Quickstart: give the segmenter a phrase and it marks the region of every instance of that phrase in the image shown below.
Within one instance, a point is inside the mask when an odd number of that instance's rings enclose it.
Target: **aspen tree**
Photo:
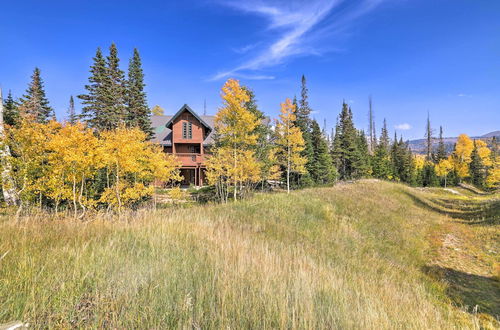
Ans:
[[[10,161],[9,162],[11,155],[10,148],[7,142],[5,131],[4,122],[4,112],[2,92],[0,87],[0,159],[2,186],[3,198],[7,205],[16,205],[18,202],[18,198],[13,179],[12,174],[12,167]]]
[[[215,117],[215,125],[218,146],[211,158],[214,158],[207,163],[207,171],[209,183],[214,183],[226,185],[231,185],[233,188],[233,198],[237,200],[238,186],[241,191],[242,185],[258,182],[260,179],[260,165],[255,155],[254,147],[257,143],[258,136],[255,131],[260,122],[254,113],[248,110],[245,105],[249,102],[250,98],[246,90],[242,88],[237,80],[229,79],[222,88],[221,96],[223,100],[223,105],[219,110]]]
[[[295,114],[296,110],[295,105],[292,104],[291,100],[287,98],[285,102],[281,104],[281,113],[276,124],[276,142],[279,149],[278,156],[280,163],[284,166],[286,171],[287,193],[290,193],[290,174],[293,172],[301,174],[306,172],[305,165],[308,159],[301,155],[305,145],[300,128],[295,126],[296,116]]]

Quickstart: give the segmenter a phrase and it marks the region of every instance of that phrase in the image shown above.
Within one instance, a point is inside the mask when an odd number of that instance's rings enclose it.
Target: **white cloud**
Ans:
[[[407,123],[403,123],[401,124],[395,125],[395,129],[400,130],[409,130],[411,129],[411,125]]]
[[[461,97],[472,97],[472,95],[468,94],[460,93],[456,96]]]
[[[222,71],[214,75],[210,80],[216,80],[226,78],[242,72],[257,71],[281,64],[287,59],[293,56],[306,55],[318,55],[323,52],[313,45],[311,41],[319,42],[326,34],[324,29],[317,29],[317,35],[312,35],[320,23],[324,23],[327,19],[344,0],[312,0],[308,1],[292,0],[255,0],[251,1],[227,0],[220,3],[242,12],[262,16],[269,21],[266,34],[276,34],[276,38],[264,45],[264,41],[238,49],[242,53],[247,53],[255,49],[256,53],[249,57],[239,65],[232,69]],[[384,0],[362,0],[359,5],[342,19],[341,23],[344,27],[352,20],[366,13],[374,8]],[[326,22],[327,26],[337,26],[339,22]],[[256,46],[262,44],[262,48]]]

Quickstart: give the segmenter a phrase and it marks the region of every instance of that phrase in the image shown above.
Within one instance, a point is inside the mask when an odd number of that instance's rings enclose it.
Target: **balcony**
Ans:
[[[200,165],[204,165],[205,161],[205,156],[207,155],[196,153],[177,153],[176,152],[175,157],[176,155],[181,162],[183,167],[184,166],[191,166],[195,167]]]

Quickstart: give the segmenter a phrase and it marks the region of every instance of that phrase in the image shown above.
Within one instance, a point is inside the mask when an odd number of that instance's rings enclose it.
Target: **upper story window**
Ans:
[[[192,123],[190,122],[183,122],[182,127],[182,138],[185,139],[192,139]]]

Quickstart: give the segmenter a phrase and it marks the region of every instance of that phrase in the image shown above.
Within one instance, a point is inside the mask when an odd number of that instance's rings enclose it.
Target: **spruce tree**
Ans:
[[[301,130],[305,145],[304,144],[304,149],[301,154],[301,156],[307,159],[306,167],[307,173],[302,175],[300,178],[300,185],[306,186],[311,184],[312,182],[310,175],[313,165],[314,157],[314,153],[312,145],[311,130],[311,121],[310,117],[311,109],[309,105],[308,96],[308,91],[306,83],[306,79],[303,74],[301,81],[301,98],[297,109],[296,116],[296,123],[297,127]]]
[[[436,163],[440,163],[438,162],[446,158],[447,156],[446,150],[444,142],[443,134],[443,130],[442,126],[440,126],[439,139],[438,143],[438,147],[436,155]]]
[[[339,117],[334,140],[333,152],[334,163],[336,164],[340,179],[345,180],[358,178],[362,176],[362,158],[358,146],[358,133],[353,123],[352,111],[344,101]]]
[[[127,118],[126,113],[126,106],[125,102],[126,94],[126,84],[124,72],[120,69],[119,64],[118,51],[116,46],[113,42],[109,49],[109,54],[106,59],[106,73],[104,81],[104,96],[103,94],[106,110],[106,117],[103,124],[105,129],[114,129],[125,123]]]
[[[313,160],[310,173],[312,178],[316,184],[327,184],[332,182],[335,180],[336,174],[328,148],[328,145],[324,135],[321,130],[319,125],[316,120],[312,120],[311,125],[312,130],[311,135],[313,150]]]
[[[474,147],[471,154],[471,161],[469,165],[469,171],[472,184],[478,187],[483,187],[486,175],[485,174],[485,167],[480,156],[478,152],[478,147],[477,149],[476,141],[474,141]]]
[[[382,179],[390,179],[392,176],[392,166],[389,151],[390,141],[387,128],[386,121],[384,118],[384,121],[380,136],[379,141],[375,149],[375,153],[373,159],[372,169],[374,177]]]
[[[360,156],[358,168],[356,175],[358,177],[364,177],[368,176],[371,172],[370,161],[370,154],[368,141],[364,131],[360,130],[358,133],[357,144],[358,151]]]
[[[54,117],[54,113],[53,109],[50,105],[45,93],[43,80],[42,80],[39,68],[35,67],[34,71],[26,93],[20,100],[19,112],[24,117],[39,123],[44,123],[50,120]]]
[[[4,123],[11,126],[15,126],[19,123],[20,119],[19,111],[18,106],[19,108],[19,104],[13,99],[11,91],[9,90],[7,97],[4,101]]]
[[[81,117],[88,122],[89,126],[94,128],[98,131],[104,130],[108,125],[107,114],[107,110],[104,95],[105,86],[104,81],[107,74],[105,59],[100,48],[97,48],[96,54],[93,59],[93,63],[90,69],[91,76],[89,78],[89,84],[85,85],[85,89],[87,90],[87,94],[78,95],[77,97],[81,99],[83,104]]]
[[[144,81],[144,74],[142,68],[141,59],[138,51],[135,47],[133,54],[133,56],[130,61],[128,70],[127,93],[127,124],[131,127],[138,127],[143,131],[151,138],[153,135],[153,130],[150,115],[150,111],[147,105],[146,96],[144,89],[145,86]]]
[[[76,124],[76,123],[78,120],[78,116],[76,115],[74,101],[73,97],[71,94],[69,101],[69,106],[67,112],[68,118],[68,122],[72,125]]]

